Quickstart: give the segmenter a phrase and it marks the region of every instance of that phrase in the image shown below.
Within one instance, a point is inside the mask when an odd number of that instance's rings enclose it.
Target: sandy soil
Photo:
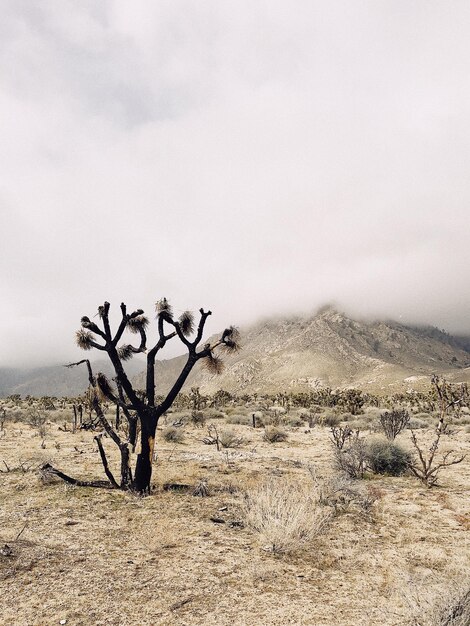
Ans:
[[[442,487],[426,491],[413,477],[374,477],[365,482],[379,498],[369,515],[353,509],[333,518],[325,532],[293,555],[275,555],[263,550],[258,536],[248,528],[236,524],[243,521],[241,506],[244,493],[268,475],[295,476],[302,481],[311,481],[306,465],[314,465],[319,476],[328,476],[333,470],[328,429],[292,430],[288,442],[271,445],[262,441],[261,431],[244,426],[230,426],[249,439],[241,449],[220,452],[200,441],[203,431],[187,428],[185,443],[175,446],[159,440],[159,453],[155,468],[155,489],[152,497],[140,498],[116,491],[70,487],[61,482],[44,485],[35,469],[45,460],[79,478],[104,478],[92,433],[64,433],[51,423],[44,448],[31,427],[10,423],[0,441],[0,546],[8,545],[12,554],[0,554],[1,624],[10,626],[67,624],[71,625],[229,625],[233,626],[288,625],[405,625],[412,614],[423,614],[428,605],[466,580],[470,567],[469,531],[470,527],[470,458],[442,474]],[[201,479],[207,481],[211,495],[204,498],[194,497],[190,491],[165,491],[162,486],[169,481],[195,486]],[[470,435],[462,432],[444,445],[460,451],[469,451]],[[116,463],[112,443],[104,440],[112,463]],[[399,440],[408,446],[409,434],[401,434]],[[222,518],[225,523],[214,523],[210,517]]]

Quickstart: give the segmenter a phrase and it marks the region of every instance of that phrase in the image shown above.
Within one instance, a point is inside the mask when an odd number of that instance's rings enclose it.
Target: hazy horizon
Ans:
[[[189,3],[177,0],[157,2],[110,0],[95,2],[6,0],[0,27],[0,66],[1,162],[0,211],[3,229],[0,270],[4,306],[0,313],[0,367],[60,363],[101,352],[82,353],[73,346],[81,315],[94,316],[98,306],[108,299],[116,322],[122,300],[132,309],[143,308],[152,319],[154,302],[166,295],[177,310],[209,308],[214,312],[207,331],[212,333],[230,324],[243,326],[265,317],[309,314],[330,301],[350,315],[437,326],[455,334],[470,334],[470,291],[469,181],[470,147],[470,4],[460,1],[397,0],[392,3],[361,0],[270,2],[265,0]],[[174,348],[161,356],[174,356]]]
[[[310,311],[304,311],[292,312],[286,315],[276,314],[260,316],[240,327],[242,346],[243,344],[243,330],[255,327],[259,324],[276,322],[285,319],[308,319],[320,313],[325,309],[331,309],[350,318],[360,322],[372,323],[378,321],[403,324],[405,326],[419,326],[424,327],[431,326],[448,333],[449,329],[437,325],[422,323],[418,320],[393,319],[385,316],[381,317],[370,315],[364,315],[348,310],[336,303],[326,303]],[[110,364],[107,354],[94,349],[85,353],[74,344],[74,333],[72,333],[68,357],[63,359],[49,359],[45,357],[37,361],[21,362],[14,364],[0,364],[0,368],[21,369],[25,370],[46,367],[64,366],[69,363],[87,358],[92,362],[104,361]],[[185,348],[176,338],[169,342],[163,351],[159,353],[157,360],[167,360],[187,353]],[[144,370],[146,366],[146,354],[137,354],[128,362],[124,363],[125,370],[135,371],[137,364]],[[223,325],[218,327],[214,319],[209,318],[204,335],[205,340],[211,335],[217,334],[223,330]],[[151,320],[148,332],[149,341],[147,345],[152,345],[152,339],[156,337],[156,321],[153,325]],[[449,333],[458,337],[467,336],[466,333]],[[127,337],[132,343],[132,335]]]

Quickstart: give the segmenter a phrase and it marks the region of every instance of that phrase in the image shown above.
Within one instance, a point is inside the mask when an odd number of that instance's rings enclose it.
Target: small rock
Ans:
[[[210,520],[211,521],[214,523],[219,524],[224,524],[225,522],[225,520],[221,518],[215,517],[211,517]]]
[[[8,544],[4,544],[4,545],[0,550],[0,555],[5,556],[12,556],[13,552],[13,551],[9,545]]]

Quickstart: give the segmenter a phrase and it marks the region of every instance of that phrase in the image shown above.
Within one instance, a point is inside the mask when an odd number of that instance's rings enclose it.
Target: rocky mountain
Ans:
[[[435,328],[406,326],[392,321],[379,321],[371,322],[355,320],[331,308],[324,308],[310,318],[273,319],[261,321],[250,327],[241,330],[243,349],[237,354],[224,356],[225,370],[220,376],[212,376],[199,363],[188,380],[185,387],[198,386],[206,393],[222,389],[238,393],[271,392],[282,390],[301,391],[321,385],[335,387],[354,386],[377,393],[387,393],[402,389],[427,385],[432,373],[444,374],[451,380],[470,380],[470,351],[468,338],[457,338]],[[157,389],[162,392],[170,388],[185,361],[183,356],[159,363],[156,372]],[[144,374],[136,378],[137,385],[144,388]]]
[[[444,374],[450,381],[470,381],[470,341],[468,337],[455,337],[437,328],[408,326],[391,321],[367,321],[355,320],[331,308],[324,308],[311,317],[298,317],[286,319],[268,319],[241,330],[243,348],[239,353],[224,356],[225,370],[219,377],[205,371],[202,361],[197,364],[183,389],[198,385],[205,394],[224,389],[236,393],[273,392],[283,390],[302,391],[324,384],[333,387],[355,386],[376,393],[388,393],[412,387],[427,386],[432,373]],[[0,397],[15,393],[35,395],[72,396],[80,393],[87,387],[86,372],[80,368],[69,369],[58,366],[28,370],[0,369]],[[170,388],[183,367],[185,356],[156,362],[157,393],[163,393]],[[138,388],[145,389],[144,361],[134,360],[125,364],[126,370]],[[93,370],[112,375],[109,363],[105,361],[96,361]]]

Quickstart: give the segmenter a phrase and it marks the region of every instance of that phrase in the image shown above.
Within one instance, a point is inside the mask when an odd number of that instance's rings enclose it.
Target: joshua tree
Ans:
[[[200,318],[196,329],[193,314],[187,310],[176,320],[169,302],[164,298],[156,303],[158,339],[151,348],[147,349],[147,330],[150,322],[141,309],[128,314],[125,303],[121,304],[122,319],[115,333],[111,331],[109,316],[110,303],[106,302],[98,310],[101,326],[86,317],[81,318],[82,329],[76,333],[78,346],[85,350],[95,349],[106,352],[114,368],[116,389],[102,372],[94,376],[89,361],[85,360],[70,366],[86,363],[93,398],[92,405],[99,422],[108,435],[119,448],[121,455],[121,480],[119,485],[109,469],[100,437],[95,437],[109,482],[95,481],[88,482],[75,480],[48,465],[44,468],[74,484],[89,486],[104,486],[136,491],[149,494],[156,432],[159,419],[171,406],[197,362],[202,360],[210,372],[216,374],[221,372],[223,365],[217,351],[233,352],[239,350],[239,333],[235,327],[226,328],[217,341],[205,344],[200,348],[206,321],[211,312],[200,309]],[[186,363],[166,396],[157,398],[155,390],[155,362],[157,355],[171,339],[176,337],[186,346],[188,354]],[[123,363],[137,353],[147,353],[146,391],[139,394],[126,374]],[[121,409],[129,424],[127,441],[123,441],[104,415],[100,404],[103,399],[110,400]],[[138,423],[140,427],[140,445],[134,474],[129,463],[131,449],[135,449]],[[126,330],[140,336],[139,346],[125,343],[117,346]]]

